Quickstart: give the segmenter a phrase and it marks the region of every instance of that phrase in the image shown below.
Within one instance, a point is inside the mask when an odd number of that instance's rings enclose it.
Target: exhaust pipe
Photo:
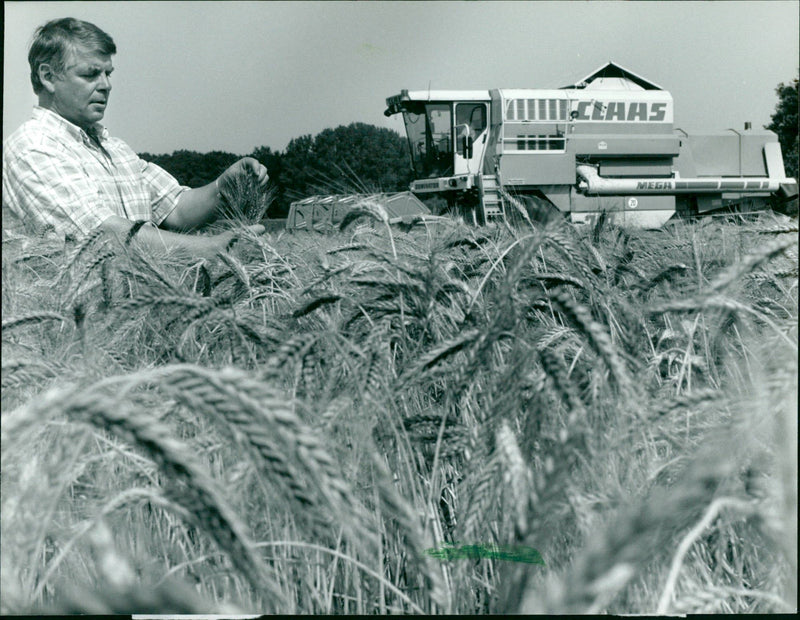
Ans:
[[[601,177],[594,166],[582,164],[577,166],[577,174],[582,179],[577,189],[584,194],[601,195],[635,195],[639,194],[660,195],[687,194],[716,194],[724,192],[751,193],[773,193],[779,191],[782,185],[796,184],[795,179],[783,178],[747,177],[726,178],[721,177],[681,178],[628,178],[622,179]]]

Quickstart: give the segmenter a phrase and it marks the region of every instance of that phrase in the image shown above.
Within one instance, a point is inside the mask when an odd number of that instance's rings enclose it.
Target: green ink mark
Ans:
[[[490,544],[459,545],[459,543],[445,543],[440,549],[433,548],[425,550],[426,555],[445,561],[464,559],[492,559],[544,565],[544,560],[538,551],[531,547],[520,546],[516,547]]]

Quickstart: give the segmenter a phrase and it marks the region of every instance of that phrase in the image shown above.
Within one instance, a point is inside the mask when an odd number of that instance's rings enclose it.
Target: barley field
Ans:
[[[134,234],[123,240],[94,234],[77,244],[2,244],[2,606],[4,614],[55,613],[605,613],[788,612],[797,608],[797,385],[798,221],[774,214],[674,222],[657,231],[625,230],[603,220],[582,229],[563,222],[474,228],[454,219],[413,226],[389,226],[380,204],[368,204],[333,233],[247,234],[214,261],[140,251]]]

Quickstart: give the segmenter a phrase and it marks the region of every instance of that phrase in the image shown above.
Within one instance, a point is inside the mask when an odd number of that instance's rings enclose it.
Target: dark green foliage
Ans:
[[[412,178],[405,140],[395,132],[363,123],[352,124],[324,130],[315,137],[304,135],[292,140],[280,157],[280,174],[279,183],[288,202],[316,194],[343,193],[367,193],[401,191],[406,189]]]
[[[156,164],[165,169],[177,179],[179,183],[194,188],[201,187],[212,182],[227,168],[238,160],[241,156],[221,151],[215,151],[204,153],[186,150],[179,150],[170,154],[155,155],[148,153],[139,153],[141,158]]]
[[[775,90],[778,100],[775,111],[771,116],[772,122],[765,127],[775,132],[778,136],[784,160],[785,169],[787,176],[798,179],[798,78],[795,78],[790,84],[779,83]]]

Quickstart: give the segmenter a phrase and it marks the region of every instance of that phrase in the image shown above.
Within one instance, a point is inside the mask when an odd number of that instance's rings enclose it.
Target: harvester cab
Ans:
[[[489,137],[489,115],[491,100],[489,91],[404,91],[398,95],[387,99],[386,115],[402,114],[408,140],[412,166],[416,177],[409,188],[413,193],[422,196],[438,194],[448,199],[449,203],[466,202],[474,207],[480,202],[477,189]]]

